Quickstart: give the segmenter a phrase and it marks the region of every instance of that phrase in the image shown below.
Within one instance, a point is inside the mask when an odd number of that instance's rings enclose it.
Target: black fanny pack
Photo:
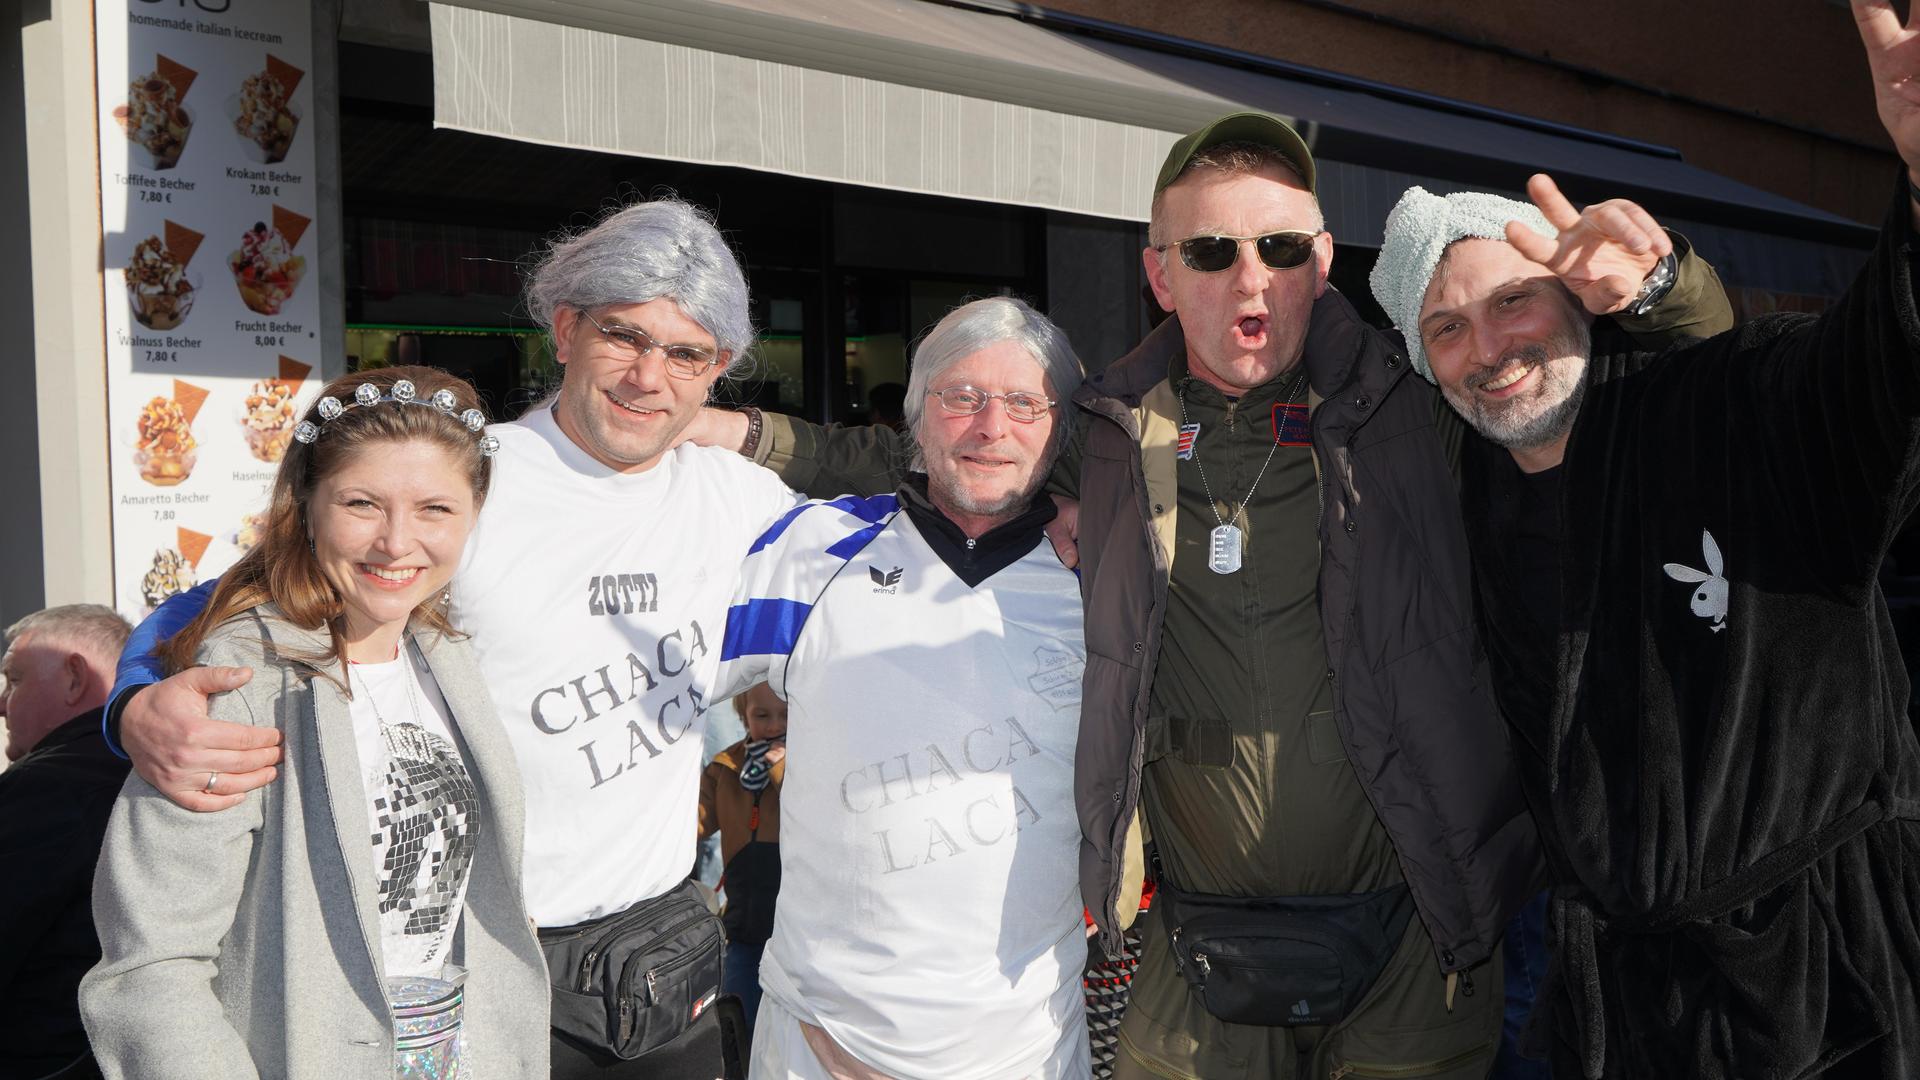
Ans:
[[[552,988],[552,1027],[580,1042],[624,1060],[636,1059],[676,1038],[718,999],[721,983],[723,936],[720,921],[708,908],[697,886],[690,880],[657,897],[601,919],[564,928],[539,930]]]
[[[1265,1026],[1318,1026],[1338,1023],[1359,1003],[1397,950],[1414,906],[1405,884],[1370,893],[1282,898],[1237,898],[1185,893],[1161,878],[1157,883],[1153,902],[1169,935],[1177,967],[1210,1015],[1228,1023]]]

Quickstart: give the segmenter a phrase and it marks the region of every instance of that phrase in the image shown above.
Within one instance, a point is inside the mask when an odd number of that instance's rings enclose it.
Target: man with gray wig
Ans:
[[[916,469],[893,494],[809,503],[783,517],[755,544],[727,622],[719,693],[764,681],[789,704],[788,767],[781,805],[782,899],[760,969],[763,992],[751,1057],[754,1078],[995,1077],[1082,1080],[1090,1073],[1080,982],[1086,951],[1074,855],[1079,841],[1073,784],[1085,650],[1078,583],[1044,540],[1056,504],[1040,491],[1068,426],[1063,404],[1081,382],[1081,367],[1059,328],[1018,299],[991,298],[962,305],[934,326],[915,353],[906,410]]]
[[[1881,120],[1903,162],[1878,244],[1852,285],[1823,315],[1773,314],[1704,341],[1653,354],[1589,332],[1597,309],[1559,271],[1574,210],[1545,175],[1528,184],[1536,208],[1490,195],[1407,192],[1391,214],[1373,280],[1376,295],[1407,336],[1409,357],[1483,437],[1464,453],[1460,494],[1474,566],[1481,634],[1553,881],[1554,967],[1543,1009],[1555,1077],[1913,1077],[1920,1074],[1920,755],[1908,709],[1909,687],[1877,574],[1888,546],[1920,505],[1920,100],[1920,13],[1906,27],[1888,2],[1853,0]]]
[[[93,872],[110,813],[127,773],[127,764],[107,750],[99,719],[117,656],[130,628],[119,615],[101,605],[83,604],[49,608],[24,617],[6,630],[7,648],[0,666],[0,720],[5,720],[9,767],[0,773],[0,849],[9,869],[0,894],[0,1000],[0,1078],[25,1080],[54,1074],[94,1076],[89,1046],[79,1015],[77,993],[81,976],[101,958],[90,902]]]
[[[527,306],[549,333],[564,376],[558,394],[517,421],[490,429],[500,440],[491,489],[451,590],[451,620],[472,637],[523,776],[527,803],[525,874],[528,910],[538,924],[553,983],[553,1076],[716,1077],[724,1071],[714,1004],[720,983],[721,931],[692,882],[703,732],[728,599],[751,542],[796,499],[776,478],[729,453],[673,444],[724,374],[743,360],[752,341],[746,284],[738,263],[707,215],[683,201],[665,199],[630,206],[552,244],[531,274]],[[242,675],[197,669],[183,672],[127,704],[121,729],[136,768],[170,798],[193,809],[219,810],[270,779],[279,748],[249,742],[278,733],[205,721],[203,695]],[[136,666],[146,665],[151,644],[192,616],[192,595],[155,613],[127,653]]]

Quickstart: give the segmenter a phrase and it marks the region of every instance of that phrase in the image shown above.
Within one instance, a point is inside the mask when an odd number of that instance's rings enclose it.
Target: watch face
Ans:
[[[1644,314],[1659,302],[1670,290],[1676,278],[1677,255],[1670,253],[1660,259],[1649,273],[1635,299],[1624,309],[1627,314],[1634,315]]]

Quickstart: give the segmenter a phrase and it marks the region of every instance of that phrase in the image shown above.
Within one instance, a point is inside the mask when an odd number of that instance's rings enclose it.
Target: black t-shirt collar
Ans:
[[[1030,553],[1045,538],[1044,528],[1059,512],[1052,498],[1043,491],[1036,494],[1026,509],[1017,517],[970,541],[962,530],[929,502],[927,476],[923,473],[913,473],[898,491],[899,501],[924,538],[957,577],[973,588]]]

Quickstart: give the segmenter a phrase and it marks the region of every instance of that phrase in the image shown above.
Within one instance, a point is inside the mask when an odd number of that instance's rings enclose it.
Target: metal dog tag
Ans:
[[[1243,566],[1242,531],[1233,525],[1220,525],[1210,532],[1209,568],[1217,574],[1233,574]]]

